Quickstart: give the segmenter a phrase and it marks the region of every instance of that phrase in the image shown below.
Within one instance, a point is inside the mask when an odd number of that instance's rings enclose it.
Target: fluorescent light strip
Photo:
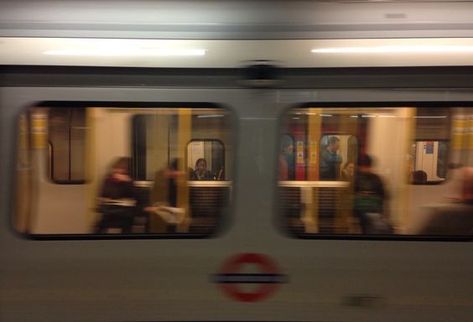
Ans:
[[[393,53],[473,53],[473,46],[461,46],[439,45],[435,46],[431,45],[412,45],[400,46],[394,45],[392,46],[383,46],[361,47],[342,47],[320,48],[315,48],[311,50],[312,53],[317,54],[360,54]]]
[[[138,48],[134,49],[126,49],[108,48],[105,47],[101,48],[77,49],[48,50],[42,53],[46,55],[63,56],[101,56],[105,57],[118,56],[135,56],[143,57],[141,56],[177,57],[181,56],[185,57],[190,56],[203,56],[207,53],[205,49],[195,48],[170,48],[142,49]]]

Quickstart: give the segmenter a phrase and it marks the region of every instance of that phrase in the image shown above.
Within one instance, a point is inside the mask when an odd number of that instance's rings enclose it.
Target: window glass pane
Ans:
[[[105,236],[116,236],[132,234],[187,237],[208,235],[214,232],[230,202],[232,170],[232,132],[229,114],[225,110],[212,107],[186,108],[130,106],[124,107],[107,104],[100,106],[74,103],[80,107],[68,108],[58,103],[51,106],[35,106],[21,116],[19,127],[19,137],[22,144],[18,157],[16,226],[22,232],[36,235],[53,234],[87,234]],[[195,145],[201,144],[202,149],[194,148],[205,161],[208,174],[203,181],[190,180],[195,166],[190,167],[189,151]],[[25,164],[29,164],[29,170],[25,171]],[[51,180],[44,180],[48,173]]]
[[[301,237],[325,235],[406,236],[463,236],[473,234],[473,170],[473,146],[468,129],[473,125],[473,109],[458,107],[446,108],[408,107],[345,107],[336,108],[312,107],[293,109],[284,116],[281,131],[281,146],[279,160],[279,209],[288,230]],[[294,177],[289,176],[289,166],[292,154],[294,154]]]

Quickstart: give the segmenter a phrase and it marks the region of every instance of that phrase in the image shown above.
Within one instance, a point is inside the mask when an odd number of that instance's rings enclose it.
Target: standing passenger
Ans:
[[[340,166],[342,160],[341,156],[337,153],[339,149],[339,140],[336,136],[332,136],[328,138],[328,145],[322,150],[320,160],[320,180],[336,180],[339,178]]]
[[[280,155],[279,156],[279,180],[294,180],[295,176],[294,161],[294,147],[292,143],[292,138],[288,135],[284,135],[282,139]]]

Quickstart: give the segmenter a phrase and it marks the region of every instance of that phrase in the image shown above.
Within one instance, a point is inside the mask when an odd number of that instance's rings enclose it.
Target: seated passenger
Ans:
[[[150,219],[150,230],[155,233],[174,232],[177,224],[179,224],[184,216],[184,210],[177,207],[178,185],[178,181],[185,176],[185,171],[178,171],[179,159],[176,158],[172,160],[170,164],[167,168],[160,170],[156,173],[151,193],[151,206],[145,208],[144,210],[156,215]]]
[[[195,169],[192,173],[191,178],[191,180],[213,180],[213,177],[211,173],[207,168],[207,163],[205,159],[203,158],[199,158],[196,162]]]
[[[354,211],[360,222],[360,226],[363,234],[383,234],[392,233],[392,229],[389,223],[388,208],[386,204],[388,196],[381,178],[372,171],[372,160],[370,156],[366,155],[361,155],[358,161],[358,170],[355,175],[354,184]]]
[[[417,170],[412,173],[412,183],[415,184],[420,184],[420,185],[428,183],[427,182],[427,174],[426,172],[421,170]]]
[[[354,177],[354,171],[355,167],[353,162],[347,162],[343,167],[342,171],[341,172],[341,179],[344,181],[352,181]]]
[[[136,200],[133,182],[129,175],[129,158],[125,157],[121,157],[112,165],[111,169],[104,180],[99,200],[99,210],[101,217],[95,228],[95,233],[104,233],[109,228],[121,228],[123,233],[130,233],[133,223]]]
[[[462,173],[460,189],[460,197],[449,203],[441,203],[429,205],[425,207],[427,211],[427,216],[417,229],[415,229],[410,233],[429,235],[469,235],[473,234],[473,167],[469,167],[462,169]]]

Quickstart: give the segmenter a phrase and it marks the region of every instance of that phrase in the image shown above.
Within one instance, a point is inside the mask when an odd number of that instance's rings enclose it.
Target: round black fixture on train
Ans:
[[[279,68],[273,64],[269,61],[254,61],[251,65],[247,65],[247,66],[243,68],[243,78],[242,83],[244,86],[258,88],[267,88],[274,87],[279,84]]]

